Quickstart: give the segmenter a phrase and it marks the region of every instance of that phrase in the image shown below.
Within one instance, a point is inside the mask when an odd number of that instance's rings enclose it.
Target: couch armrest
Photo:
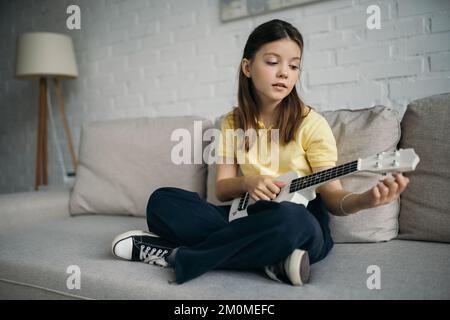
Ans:
[[[24,226],[42,222],[42,221],[60,217],[69,217],[69,206],[70,190],[65,189],[58,191],[52,190],[5,194],[0,194],[0,229],[5,231],[11,228],[15,228],[19,225]]]

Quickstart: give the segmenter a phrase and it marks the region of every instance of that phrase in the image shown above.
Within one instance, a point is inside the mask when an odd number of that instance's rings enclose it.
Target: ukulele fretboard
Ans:
[[[332,168],[325,170],[303,177],[292,180],[289,191],[291,192],[295,192],[312,186],[321,184],[327,181],[336,179],[340,177],[354,172],[358,170],[357,168],[358,164],[358,160],[356,160],[351,162]]]
[[[327,181],[336,179],[342,176],[350,174],[358,170],[358,160],[356,160],[351,162],[332,168],[303,177],[298,178],[291,181],[289,188],[290,193],[298,191],[312,186],[321,184]],[[247,206],[250,199],[249,192],[242,194],[239,201],[238,210],[245,210]]]

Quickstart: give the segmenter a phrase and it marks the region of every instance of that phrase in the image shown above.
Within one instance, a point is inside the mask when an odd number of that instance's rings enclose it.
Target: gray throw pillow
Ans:
[[[196,163],[193,150],[203,150],[206,144],[202,139],[200,130],[200,138],[194,138],[194,121],[200,124],[203,131],[211,127],[211,122],[201,118],[192,117],[170,117],[126,119],[90,123],[83,126],[81,135],[79,161],[76,179],[70,198],[70,211],[71,215],[88,214],[97,214],[145,216],[148,199],[151,193],[159,187],[176,187],[199,193],[201,197],[205,198],[206,165],[200,158],[200,163]],[[171,140],[171,135],[176,129],[180,129],[191,137],[189,144],[191,155],[190,164],[176,164],[172,159],[171,154],[175,145],[180,145],[180,139]]]
[[[335,111],[327,111],[322,113],[329,123],[336,139],[338,150],[338,159],[337,166],[360,158],[368,157],[381,152],[395,150],[400,138],[400,124],[399,115],[395,110],[382,106],[374,106],[374,107],[356,110],[343,109]],[[344,216],[330,215],[330,228],[333,239],[336,243],[357,242],[374,242],[385,241],[395,238],[398,232],[399,199],[386,205],[361,211],[355,214]],[[364,192],[371,188],[384,178],[382,175],[365,172],[361,172],[340,179],[344,189],[358,193]]]
[[[407,175],[412,180],[402,195],[402,204],[399,219],[400,229],[398,238],[403,239],[445,242],[450,242],[450,202],[449,198],[450,182],[450,168],[449,164],[450,154],[450,93],[433,96],[411,102],[407,107],[402,123],[402,138],[400,144],[400,148],[414,148],[421,160],[415,171]]]

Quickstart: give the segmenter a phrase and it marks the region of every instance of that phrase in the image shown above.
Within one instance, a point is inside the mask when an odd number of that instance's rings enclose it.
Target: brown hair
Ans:
[[[243,57],[249,60],[253,59],[260,48],[267,43],[287,38],[292,40],[297,43],[300,48],[301,54],[300,59],[303,54],[303,38],[299,31],[289,23],[278,19],[274,19],[260,25],[250,34],[248,39],[244,48]],[[290,93],[279,104],[280,111],[275,128],[279,128],[279,141],[281,145],[286,144],[295,139],[295,134],[300,126],[302,121],[307,116],[304,115],[305,105],[298,95],[295,86],[294,86]],[[251,78],[247,78],[244,74],[240,65],[239,70],[238,95],[238,107],[234,108],[233,112],[234,128],[241,128],[245,131],[252,128],[257,130],[257,118],[259,111],[256,103],[255,92]],[[249,151],[249,139],[245,136],[245,151]]]

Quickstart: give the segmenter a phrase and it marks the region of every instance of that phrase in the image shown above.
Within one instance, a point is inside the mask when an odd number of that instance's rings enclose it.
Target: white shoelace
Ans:
[[[168,262],[164,259],[165,255],[170,251],[166,250],[160,249],[150,247],[150,246],[141,245],[140,252],[140,259],[145,263],[157,265],[162,267],[166,267],[168,266]]]
[[[267,266],[263,268],[267,276],[273,280],[274,280],[278,282],[282,283],[282,282],[277,276],[275,273],[275,267],[273,266]]]

